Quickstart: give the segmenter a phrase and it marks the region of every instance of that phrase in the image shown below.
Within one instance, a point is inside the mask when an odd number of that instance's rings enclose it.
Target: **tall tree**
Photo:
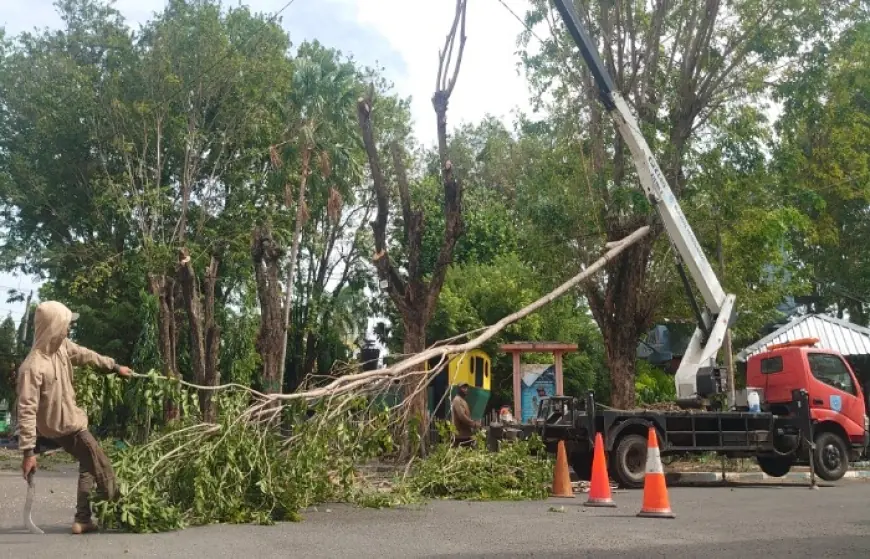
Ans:
[[[377,109],[372,91],[358,103],[358,118],[369,162],[373,186],[377,201],[377,215],[373,225],[375,248],[374,263],[381,282],[386,282],[388,295],[400,312],[404,328],[404,354],[413,354],[423,351],[426,346],[426,327],[434,312],[456,244],[463,231],[462,200],[462,189],[448,154],[447,121],[448,104],[459,74],[466,41],[465,33],[467,0],[457,0],[453,22],[443,49],[439,53],[439,65],[432,103],[435,112],[443,194],[444,233],[437,259],[430,275],[423,274],[421,249],[425,225],[424,214],[421,208],[414,205],[403,151],[398,141],[391,142],[390,148],[401,208],[405,274],[401,274],[402,263],[388,253],[388,225],[391,195],[382,167],[372,122],[372,113]],[[408,414],[409,419],[417,423],[423,453],[428,430],[425,383],[411,376],[405,383],[405,395],[411,399]],[[404,453],[412,452],[409,439],[405,441]]]
[[[764,92],[766,80],[775,78],[775,67],[796,53],[802,41],[819,33],[825,3],[814,0],[739,0],[734,2],[682,0],[641,3],[627,0],[601,3],[575,2],[579,15],[592,36],[617,89],[636,113],[639,123],[677,197],[684,195],[688,181],[685,162],[695,139],[721,107],[754,101]],[[638,338],[649,327],[662,291],[647,280],[660,230],[647,201],[636,186],[636,175],[625,143],[607,120],[589,71],[575,50],[559,17],[546,0],[535,0],[526,20],[531,25],[542,24],[549,32],[541,49],[526,49],[523,56],[537,100],[553,99],[549,107],[555,119],[553,131],[581,156],[552,161],[566,171],[558,180],[576,199],[585,199],[588,226],[574,224],[554,237],[569,243],[576,259],[584,263],[606,242],[616,240],[643,224],[653,224],[656,234],[641,241],[610,265],[598,283],[590,282],[585,289],[591,311],[603,333],[612,382],[612,403],[620,408],[634,405],[635,350]],[[530,31],[522,34],[527,46],[533,37]]]
[[[870,23],[862,22],[846,29],[840,37],[830,43],[820,42],[807,52],[802,65],[791,74],[779,92],[785,106],[778,127],[783,139],[775,160],[788,196],[812,222],[813,226],[806,235],[796,236],[804,272],[813,285],[812,309],[822,313],[830,311],[864,326],[870,323],[870,261],[866,249],[870,226],[867,210],[870,199],[870,102],[866,93],[870,87]]]
[[[19,36],[19,44],[5,49],[0,85],[4,110],[0,123],[4,136],[1,159],[0,207],[8,218],[9,233],[3,244],[3,266],[51,276],[51,290],[80,309],[84,336],[114,330],[124,337],[109,353],[128,360],[140,333],[128,324],[142,307],[141,293],[148,289],[157,303],[159,356],[166,375],[179,375],[189,361],[197,383],[218,383],[218,328],[224,305],[243,282],[238,279],[239,263],[248,253],[238,239],[250,237],[250,224],[260,194],[255,185],[267,162],[269,140],[279,123],[272,103],[290,84],[289,38],[279,25],[242,8],[224,11],[217,0],[190,2],[174,0],[137,34],[131,33],[116,10],[98,0],[70,0],[59,5],[66,26],[61,32]],[[209,398],[202,399],[203,412],[211,416]],[[176,259],[177,250],[185,249],[191,258]]]
[[[274,175],[270,180],[284,185],[284,207],[289,210],[296,206],[289,255],[287,259],[283,303],[277,302],[283,313],[283,329],[287,334],[277,349],[282,370],[279,376],[269,381],[277,391],[291,380],[284,371],[288,363],[287,352],[293,309],[305,306],[293,302],[304,251],[308,259],[317,258],[316,287],[315,298],[319,303],[328,278],[326,274],[335,267],[330,260],[341,235],[348,235],[349,222],[340,220],[344,201],[355,203],[354,191],[361,179],[361,152],[351,139],[358,137],[354,119],[356,99],[362,90],[362,71],[350,60],[343,60],[338,52],[314,42],[302,44],[295,58],[290,92],[281,112],[285,126],[280,141],[270,148]],[[321,244],[306,251],[302,243],[321,233],[325,236]],[[310,356],[316,349],[316,337],[306,335],[306,347]],[[305,357],[304,373],[309,373],[314,362]],[[353,261],[341,273],[354,271]],[[347,282],[339,280],[339,291]],[[296,182],[298,186],[294,194],[293,186]]]

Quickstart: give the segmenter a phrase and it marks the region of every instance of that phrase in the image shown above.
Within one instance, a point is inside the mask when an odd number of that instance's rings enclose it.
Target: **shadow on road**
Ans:
[[[788,557],[811,558],[836,556],[853,557],[865,556],[867,547],[866,538],[859,536],[799,538],[778,540],[772,539],[684,545],[675,544],[657,547],[652,541],[648,547],[636,550],[604,549],[587,548],[557,553],[548,552],[545,556],[551,559],[574,559],[588,557],[593,558],[646,559],[657,557],[670,559],[703,557],[707,559],[727,558],[731,559],[745,555],[747,549],[764,549],[764,555],[775,557]],[[467,559],[501,559],[537,556],[536,552],[531,551],[527,553],[509,553],[499,552],[475,554],[471,553],[425,555],[429,559],[451,558],[460,557]]]
[[[71,526],[55,525],[42,526],[38,525],[43,531],[45,535],[58,534],[71,534]],[[0,535],[31,535],[36,536],[39,534],[30,534],[23,526],[20,528],[0,528]]]

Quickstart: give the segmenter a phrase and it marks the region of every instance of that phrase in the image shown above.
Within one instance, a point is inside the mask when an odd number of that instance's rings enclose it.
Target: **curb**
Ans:
[[[766,481],[810,481],[810,472],[793,472],[781,477],[775,477],[759,472],[727,472],[725,481],[753,482]],[[721,472],[670,472],[666,474],[667,484],[706,484],[722,482],[723,476]],[[870,471],[860,470],[850,470],[845,473],[843,479],[870,479]]]

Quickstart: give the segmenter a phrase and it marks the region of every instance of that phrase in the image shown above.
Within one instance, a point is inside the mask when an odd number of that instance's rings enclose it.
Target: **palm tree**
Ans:
[[[280,362],[286,367],[287,344],[293,299],[293,291],[303,230],[310,217],[308,186],[313,186],[310,199],[324,201],[327,217],[336,223],[340,215],[343,201],[352,196],[352,187],[362,175],[362,168],[353,153],[355,146],[348,139],[356,138],[355,103],[361,89],[361,77],[352,62],[339,60],[338,51],[324,48],[317,41],[301,45],[295,61],[291,93],[285,107],[286,139],[272,148],[272,163],[279,168],[283,166],[282,150],[285,156],[298,158],[299,164],[295,223],[290,254],[287,263],[285,284],[284,325],[285,333]],[[285,207],[290,208],[293,204],[292,183],[288,176],[284,191]]]

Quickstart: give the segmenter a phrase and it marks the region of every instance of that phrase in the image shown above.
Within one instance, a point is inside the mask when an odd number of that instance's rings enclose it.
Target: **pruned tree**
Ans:
[[[218,255],[211,255],[204,277],[204,290],[200,288],[189,251],[184,247],[178,250],[177,276],[179,281],[189,324],[191,356],[191,366],[197,383],[206,386],[216,386],[219,382],[218,360],[219,354],[220,328],[215,319],[215,294],[219,262]],[[210,390],[198,392],[201,412],[205,421],[214,422],[217,415]]]
[[[254,230],[251,251],[257,287],[257,291],[260,307],[260,325],[256,342],[257,351],[261,354],[263,370],[263,383],[267,392],[280,392],[281,373],[283,369],[280,359],[285,331],[283,323],[283,311],[280,274],[282,260],[285,252],[274,238],[270,226],[260,226]]]
[[[388,283],[387,292],[401,315],[404,328],[404,354],[416,354],[426,348],[426,326],[433,314],[457,242],[463,231],[462,204],[462,186],[455,174],[447,149],[447,109],[459,74],[466,41],[465,35],[467,0],[456,0],[454,19],[443,48],[439,53],[439,64],[432,102],[436,117],[438,144],[443,192],[445,225],[443,238],[436,263],[428,278],[421,264],[421,250],[425,221],[422,209],[414,206],[403,150],[398,142],[391,142],[390,149],[401,210],[406,262],[401,263],[388,253],[388,225],[392,190],[386,181],[372,123],[374,88],[358,102],[358,119],[369,163],[372,181],[377,203],[377,215],[372,225],[375,244],[374,264],[380,280]],[[418,389],[418,379],[411,379],[405,385],[405,395],[415,395],[409,409],[409,417],[418,422],[421,442],[426,440],[423,435],[427,432],[426,409],[426,393]],[[407,443],[404,451],[411,452]]]

